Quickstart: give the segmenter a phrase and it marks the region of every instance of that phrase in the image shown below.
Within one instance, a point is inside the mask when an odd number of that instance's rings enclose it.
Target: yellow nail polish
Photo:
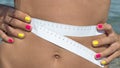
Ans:
[[[98,46],[99,42],[97,40],[93,40],[95,41],[92,41],[93,46],[96,46],[94,47]]]
[[[30,22],[31,20],[32,19],[28,16],[26,16],[25,19],[26,22]]]
[[[23,38],[24,36],[24,34],[23,33],[19,33],[18,36],[19,38]]]
[[[108,63],[106,61],[102,60],[101,63],[102,65],[106,65]]]

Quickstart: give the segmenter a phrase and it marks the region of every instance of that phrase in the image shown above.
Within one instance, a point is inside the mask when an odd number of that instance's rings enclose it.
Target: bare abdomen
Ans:
[[[15,39],[15,43],[13,44],[8,44],[3,42],[0,47],[0,53],[1,57],[0,58],[1,66],[0,68],[101,68],[96,65],[66,50],[44,40],[38,37],[31,33],[26,32],[26,38],[21,40],[19,39]],[[106,21],[109,7],[109,0],[74,0],[76,1],[70,0],[34,0],[36,1],[30,0],[16,0],[16,8],[23,11],[27,13],[32,17],[38,18],[50,21],[63,23],[65,24],[80,25],[78,26],[89,25],[95,25],[101,22],[101,21],[105,21],[101,23],[103,23]],[[81,43],[87,47],[97,52],[100,52],[104,50],[105,48],[106,47],[98,48],[93,48],[91,44],[91,42],[95,39],[104,37],[106,35],[100,35],[102,36],[90,37],[80,38],[70,37],[76,41]]]

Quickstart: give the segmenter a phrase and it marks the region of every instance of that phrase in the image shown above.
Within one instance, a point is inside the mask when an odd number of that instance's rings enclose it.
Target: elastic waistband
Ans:
[[[76,26],[64,24],[62,24],[54,22],[47,21],[34,18],[32,18],[32,22],[31,23],[33,26],[34,29],[34,26],[37,27],[43,26],[48,29],[62,35],[69,36],[80,37],[93,36],[99,35],[104,33],[104,31],[99,31],[96,29],[96,25],[90,26]]]

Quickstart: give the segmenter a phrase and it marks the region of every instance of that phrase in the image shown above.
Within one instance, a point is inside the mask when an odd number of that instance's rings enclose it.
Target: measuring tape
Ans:
[[[97,31],[96,26],[76,26],[61,24],[51,22],[38,19],[32,18],[32,23],[31,21],[32,28],[32,32],[36,35],[52,43],[56,44],[56,45],[65,49],[77,55],[82,57],[87,60],[101,67],[105,67],[104,66],[100,64],[101,60],[96,60],[94,57],[94,56],[96,53],[92,50],[91,50],[83,45],[67,37],[64,36],[71,36],[82,37],[99,35],[104,33],[104,31]]]

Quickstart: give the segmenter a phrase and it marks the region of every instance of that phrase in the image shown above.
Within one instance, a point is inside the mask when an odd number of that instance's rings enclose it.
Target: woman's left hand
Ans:
[[[105,50],[102,52],[96,54],[95,57],[96,59],[100,59],[104,57],[107,57],[100,62],[102,63],[100,64],[105,65],[109,63],[114,59],[120,56],[120,35],[119,35],[116,33],[115,32],[110,24],[104,23],[106,24],[98,24],[97,27],[98,30],[104,30],[107,35],[107,37],[102,37],[104,38],[97,39],[92,42],[93,46],[96,47],[108,45],[110,46]]]

